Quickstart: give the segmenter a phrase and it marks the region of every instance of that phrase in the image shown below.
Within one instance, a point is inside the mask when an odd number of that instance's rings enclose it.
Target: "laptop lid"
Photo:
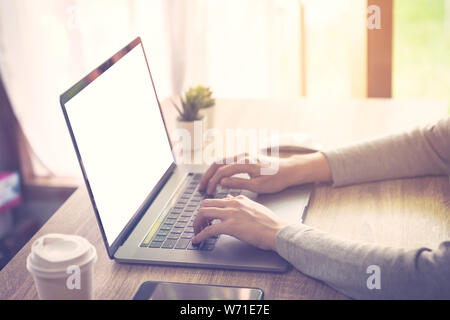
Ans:
[[[170,142],[142,43],[140,38],[137,38],[60,96],[61,105],[93,207],[108,253],[111,258],[155,197],[175,167],[174,159]]]

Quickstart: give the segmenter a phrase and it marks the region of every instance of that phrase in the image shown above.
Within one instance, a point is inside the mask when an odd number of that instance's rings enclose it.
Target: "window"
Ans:
[[[417,98],[446,100],[450,112],[450,0],[395,0],[394,5],[393,56],[393,98]]]

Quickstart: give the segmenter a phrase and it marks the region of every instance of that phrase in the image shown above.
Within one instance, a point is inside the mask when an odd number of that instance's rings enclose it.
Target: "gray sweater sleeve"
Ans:
[[[432,175],[450,175],[450,116],[437,123],[405,133],[388,136],[360,143],[337,149],[325,151],[324,153],[328,160],[331,170],[334,187],[364,182],[398,178]]]
[[[450,298],[450,241],[442,242],[437,249],[422,248],[407,250],[353,242],[344,240],[302,224],[287,226],[278,233],[276,241],[278,253],[305,274],[323,281],[348,296],[360,299],[411,299],[422,298],[429,299]],[[340,149],[324,152],[330,164],[334,185],[339,186],[355,183],[394,178],[427,175],[450,175],[450,117],[433,125],[407,133],[366,142]]]

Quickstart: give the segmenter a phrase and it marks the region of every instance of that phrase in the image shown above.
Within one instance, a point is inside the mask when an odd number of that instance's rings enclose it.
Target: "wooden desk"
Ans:
[[[85,237],[96,246],[99,258],[95,268],[94,294],[97,299],[131,299],[141,283],[150,280],[260,287],[264,290],[267,299],[346,299],[346,297],[320,282],[310,278],[293,269],[283,274],[190,268],[119,264],[109,260],[84,186],[79,188],[0,273],[0,299],[36,299],[37,295],[32,278],[26,269],[25,262],[32,243],[38,237],[50,232],[77,234]],[[341,188],[332,188],[327,185],[318,185],[313,195],[305,223],[348,239],[409,248],[424,246],[436,247],[440,241],[450,238],[450,185],[447,177],[426,177],[365,184]],[[293,131],[297,128],[314,136],[325,146],[330,146],[347,143],[374,135],[390,133],[409,128],[414,125],[433,121],[447,114],[446,106],[442,103],[377,100],[351,100],[344,102],[317,102],[305,100],[287,101],[219,100],[216,107],[215,123],[217,127],[238,127],[245,128],[278,127],[285,131]],[[170,117],[172,111],[167,108],[166,117]]]

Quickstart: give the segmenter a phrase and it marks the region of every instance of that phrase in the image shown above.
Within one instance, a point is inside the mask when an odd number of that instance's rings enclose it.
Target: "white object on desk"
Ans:
[[[279,152],[302,153],[307,153],[316,152],[323,148],[321,144],[314,140],[310,135],[301,133],[285,133],[279,135],[279,142],[278,144]],[[261,150],[268,150],[272,149],[278,145],[269,145],[261,147]]]

